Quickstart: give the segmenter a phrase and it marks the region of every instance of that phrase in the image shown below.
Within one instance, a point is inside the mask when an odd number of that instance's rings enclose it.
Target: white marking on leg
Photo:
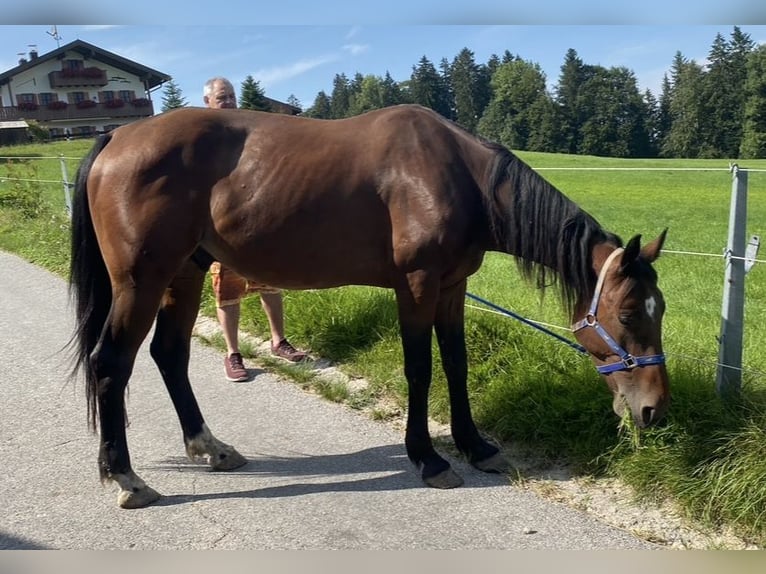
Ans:
[[[219,470],[230,470],[243,465],[247,462],[245,458],[236,451],[233,447],[218,440],[211,432],[205,423],[203,424],[201,432],[187,443],[186,448],[188,457],[192,460],[203,459],[212,469]]]

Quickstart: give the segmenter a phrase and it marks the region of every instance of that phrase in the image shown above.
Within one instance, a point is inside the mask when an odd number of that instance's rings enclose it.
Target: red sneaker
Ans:
[[[286,339],[282,339],[277,346],[272,346],[272,354],[276,356],[287,360],[291,362],[300,362],[306,360],[308,356],[306,352],[299,351],[292,346]]]
[[[240,353],[234,353],[224,359],[224,367],[226,379],[232,382],[240,382],[248,380],[249,376],[247,371],[244,366],[242,356]]]

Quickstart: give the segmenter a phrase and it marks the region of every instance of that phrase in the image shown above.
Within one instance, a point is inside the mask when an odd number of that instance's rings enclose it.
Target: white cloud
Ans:
[[[361,53],[365,52],[369,49],[369,45],[357,44],[347,44],[341,47],[353,55],[357,55]]]
[[[301,60],[288,65],[261,69],[256,71],[253,75],[263,87],[271,86],[279,83],[285,80],[293,78],[313,69],[339,59],[337,55],[327,55],[316,58]]]

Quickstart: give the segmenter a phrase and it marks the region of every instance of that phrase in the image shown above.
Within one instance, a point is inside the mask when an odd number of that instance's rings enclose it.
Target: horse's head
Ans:
[[[665,229],[656,240],[641,248],[640,235],[632,238],[623,249],[615,249],[605,244],[598,246],[593,253],[594,267],[599,277],[592,299],[581,303],[574,329],[576,337],[589,353],[614,395],[613,406],[615,413],[621,416],[627,405],[636,425],[642,428],[658,422],[664,416],[670,401],[668,379],[662,347],[661,328],[665,305],[662,294],[657,284],[657,275],[651,265],[658,257],[666,236]]]

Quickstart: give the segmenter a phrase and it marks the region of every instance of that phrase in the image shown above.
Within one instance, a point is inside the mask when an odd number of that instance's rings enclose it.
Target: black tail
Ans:
[[[70,276],[69,277],[69,294],[75,305],[76,317],[75,331],[70,342],[72,349],[74,367],[72,373],[73,378],[82,369],[85,374],[89,425],[95,430],[97,413],[96,378],[89,362],[89,358],[99,339],[112,304],[112,294],[110,281],[94,230],[88,200],[87,180],[93,163],[98,155],[110,141],[111,136],[107,134],[99,137],[90,152],[82,161],[78,169],[72,206]]]

